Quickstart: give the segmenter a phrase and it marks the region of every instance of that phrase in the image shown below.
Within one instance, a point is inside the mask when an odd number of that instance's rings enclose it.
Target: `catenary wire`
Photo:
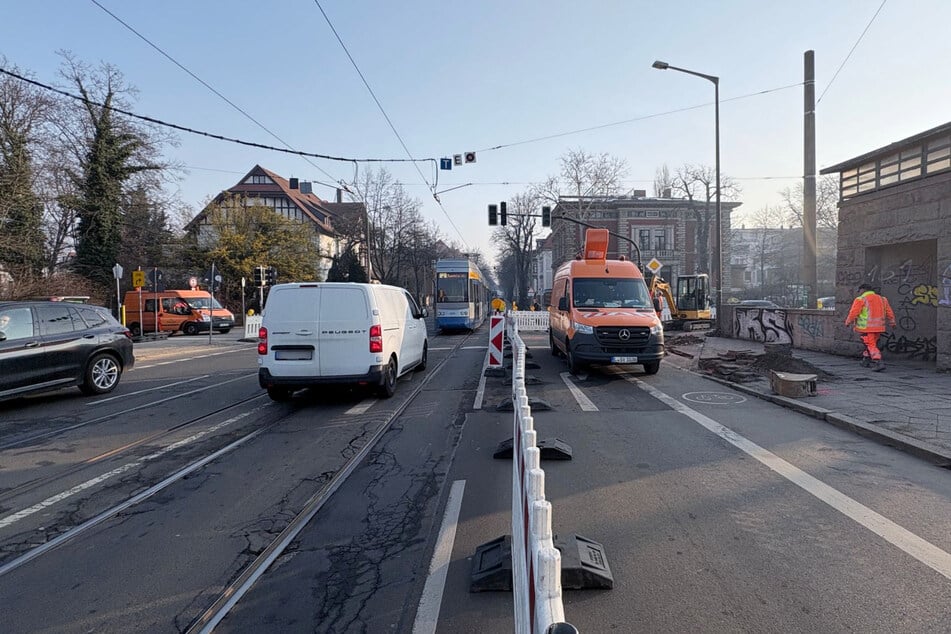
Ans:
[[[888,0],[882,0],[882,2],[866,26],[833,76],[817,100],[817,104],[820,102],[835,80],[855,50]]]

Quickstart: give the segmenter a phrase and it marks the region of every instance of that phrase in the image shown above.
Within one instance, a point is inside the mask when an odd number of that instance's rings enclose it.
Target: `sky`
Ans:
[[[111,63],[137,91],[132,111],[200,131],[286,148],[272,133],[297,150],[346,158],[385,158],[404,162],[383,163],[447,240],[495,259],[486,205],[509,199],[560,171],[560,159],[571,149],[623,158],[629,166],[624,188],[651,191],[656,168],[666,164],[672,171],[686,163],[714,166],[714,90],[711,82],[682,73],[652,69],[654,59],[720,78],[721,174],[734,178],[742,188],[733,226],[741,225],[745,215],[781,202],[780,191],[801,182],[803,171],[803,55],[815,50],[817,165],[821,169],[949,121],[951,110],[951,3],[946,0],[692,0],[644,1],[480,0],[476,2],[405,0],[275,0],[268,2],[240,0],[39,0],[7,3],[0,26],[0,57],[45,84],[60,84],[61,49],[90,64]],[[209,198],[237,183],[256,163],[283,176],[312,181],[316,195],[333,201],[336,182],[354,180],[353,163],[301,157],[178,132],[178,146],[165,149],[166,158],[185,167],[172,189],[196,214]],[[442,172],[429,162],[410,163],[405,159],[437,159],[476,151],[476,161]]]

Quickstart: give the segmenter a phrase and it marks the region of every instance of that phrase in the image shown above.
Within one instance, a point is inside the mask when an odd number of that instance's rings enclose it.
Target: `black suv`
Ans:
[[[0,399],[76,385],[86,394],[104,394],[116,388],[124,369],[131,368],[134,362],[131,332],[123,326],[104,307],[49,301],[27,301],[23,302],[0,302]]]

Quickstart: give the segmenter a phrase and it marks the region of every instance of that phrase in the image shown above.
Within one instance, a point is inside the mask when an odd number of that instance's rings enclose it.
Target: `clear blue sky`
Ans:
[[[511,197],[559,170],[559,159],[570,147],[626,158],[630,167],[628,187],[649,190],[657,166],[714,162],[713,85],[696,77],[650,68],[655,59],[721,77],[721,172],[738,179],[743,189],[740,215],[780,201],[778,192],[802,177],[802,86],[736,100],[730,99],[802,82],[804,50],[815,49],[817,84],[817,163],[822,168],[948,121],[951,113],[951,3],[946,0],[888,0],[834,81],[833,77],[881,4],[881,0],[717,1],[501,1],[456,2],[321,0],[322,6],[414,158],[439,158],[476,149],[478,162],[439,173],[439,190],[475,183],[441,195],[443,210],[434,201],[420,175],[405,163],[388,166],[447,237],[494,257],[485,205]],[[161,2],[97,1],[297,149],[336,156],[406,158],[405,151],[384,119],[313,0],[250,2],[243,0],[165,0]],[[139,92],[134,111],[197,129],[271,145],[281,144],[159,53],[89,0],[9,2],[0,25],[0,54],[44,83],[56,83],[60,48],[89,63],[111,62]],[[329,176],[302,158],[181,134],[179,147],[169,149],[168,157],[188,167],[179,185],[181,199],[197,212],[206,199],[231,186],[256,163],[284,176],[326,182],[354,177],[351,165],[313,159]],[[699,108],[534,142],[537,138],[703,105]],[[330,200],[334,190],[315,184],[315,193]],[[434,169],[422,165],[423,176],[432,184]]]

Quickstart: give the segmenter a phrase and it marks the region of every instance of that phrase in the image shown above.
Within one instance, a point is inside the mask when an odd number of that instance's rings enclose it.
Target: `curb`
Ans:
[[[826,422],[836,427],[876,441],[927,461],[939,467],[951,468],[951,456],[942,449],[931,444],[872,424],[866,423],[832,410],[807,404],[795,399],[767,393],[700,372],[692,368],[675,367],[679,369],[716,382],[748,395],[756,397]],[[695,359],[699,360],[703,347],[703,343]]]

